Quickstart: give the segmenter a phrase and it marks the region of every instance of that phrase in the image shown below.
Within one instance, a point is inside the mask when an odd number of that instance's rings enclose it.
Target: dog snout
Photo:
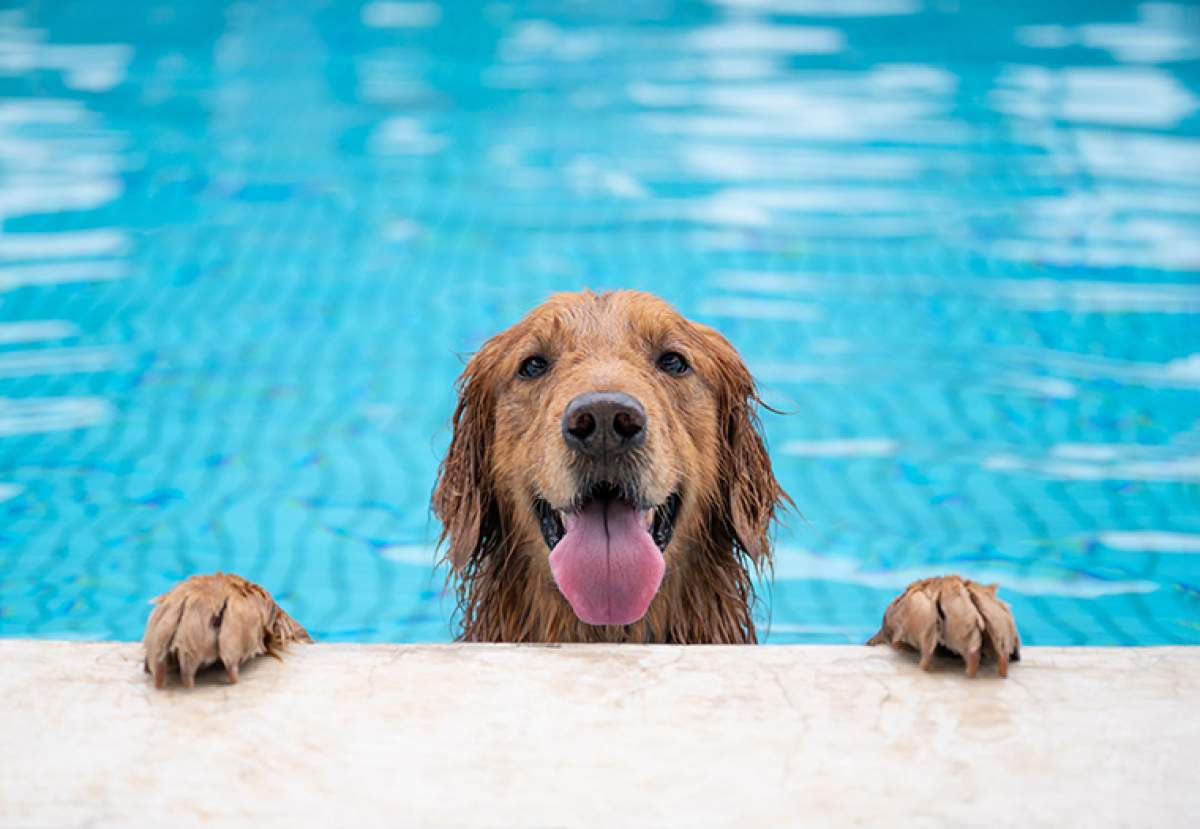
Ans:
[[[593,458],[617,456],[644,444],[647,424],[645,410],[636,398],[621,392],[590,392],[575,397],[567,407],[562,420],[562,431],[565,442],[575,451]]]

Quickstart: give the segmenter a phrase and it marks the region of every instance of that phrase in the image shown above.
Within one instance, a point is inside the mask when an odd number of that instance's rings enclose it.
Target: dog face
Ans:
[[[462,373],[452,441],[433,497],[453,564],[460,569],[489,555],[526,555],[545,560],[556,585],[581,621],[593,625],[629,625],[644,616],[668,568],[683,566],[689,552],[724,545],[732,557],[738,548],[759,562],[769,555],[768,528],[782,493],[773,477],[752,409],[757,400],[751,377],[731,345],[711,328],[686,320],[663,301],[645,293],[559,294],[486,343]]]

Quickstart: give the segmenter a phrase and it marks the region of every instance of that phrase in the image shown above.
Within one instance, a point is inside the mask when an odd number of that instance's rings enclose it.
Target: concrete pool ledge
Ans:
[[[928,675],[888,649],[824,646],[711,647],[436,645],[319,645],[294,648],[283,663],[263,658],[245,668],[239,685],[227,686],[221,673],[207,672],[196,689],[155,691],[141,670],[138,644],[0,640],[0,824],[7,826],[141,825],[680,826],[917,825],[1192,826],[1200,807],[1195,765],[1200,754],[1200,648],[1089,649],[1027,648],[1006,682],[989,673],[971,681],[948,660]]]

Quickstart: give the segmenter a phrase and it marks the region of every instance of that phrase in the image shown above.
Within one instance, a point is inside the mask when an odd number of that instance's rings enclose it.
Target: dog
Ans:
[[[757,416],[762,403],[751,375],[733,346],[712,327],[685,319],[666,302],[647,293],[625,291],[560,293],[490,340],[470,359],[459,380],[452,436],[433,491],[432,508],[442,524],[441,543],[457,596],[460,642],[622,642],[688,644],[748,644],[758,642],[752,611],[757,580],[770,573],[772,529],[781,512],[793,506],[773,472]],[[184,686],[192,686],[197,669],[220,661],[234,683],[241,663],[261,654],[277,655],[291,642],[312,640],[263,588],[233,574],[194,576],[157,599],[145,631],[146,669],[160,688],[177,668]],[[951,575],[915,582],[887,607],[880,631],[868,642],[917,650],[926,670],[939,649],[960,655],[972,677],[984,658],[995,659],[1001,677],[1019,656],[1019,640],[1010,609],[996,594],[996,588]]]

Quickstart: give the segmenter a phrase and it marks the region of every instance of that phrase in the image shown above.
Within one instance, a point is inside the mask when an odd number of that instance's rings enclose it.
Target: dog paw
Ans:
[[[237,682],[239,665],[261,654],[276,656],[292,641],[311,642],[311,638],[302,626],[278,606],[271,595],[261,587],[236,575],[218,573],[191,577],[153,601],[156,605],[148,620],[144,637],[146,672],[153,674],[155,686],[163,689],[169,669],[178,668],[183,686],[191,688],[197,671],[219,661],[224,665],[230,683]]]
[[[1006,677],[1009,661],[1019,661],[1020,642],[1009,605],[996,597],[997,585],[984,585],[953,575],[920,580],[909,585],[905,592],[891,602],[885,612],[882,627],[866,644],[873,645],[888,643],[896,647],[910,647],[920,652],[920,667],[928,671],[937,648],[941,647],[961,656],[965,660],[967,676],[975,677],[982,657],[996,660],[999,677]]]

